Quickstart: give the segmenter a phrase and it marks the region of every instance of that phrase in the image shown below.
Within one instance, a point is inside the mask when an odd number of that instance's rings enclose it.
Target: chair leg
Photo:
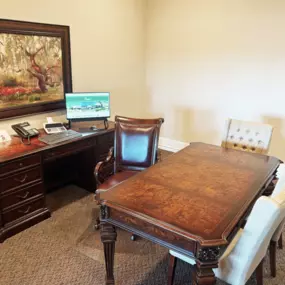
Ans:
[[[175,274],[175,270],[177,261],[177,258],[170,254],[169,255],[169,259],[168,276],[168,283],[166,284],[171,285],[173,285],[174,278]]]
[[[278,241],[278,245],[280,249],[283,249],[283,237],[281,232],[281,235]]]
[[[272,277],[276,277],[276,251],[277,245],[276,241],[271,241],[270,244],[269,248],[270,258],[270,263],[271,275]]]
[[[257,265],[256,272],[256,277],[257,285],[263,285],[263,258],[258,266]]]
[[[99,230],[100,226],[100,220],[98,216],[96,219],[96,222],[94,226],[95,230]]]

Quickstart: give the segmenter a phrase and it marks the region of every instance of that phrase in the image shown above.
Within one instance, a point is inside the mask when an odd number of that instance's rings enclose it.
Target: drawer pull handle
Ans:
[[[30,193],[30,192],[27,191],[25,194],[26,195],[20,196],[22,195],[17,195],[17,198],[26,199]]]
[[[30,211],[31,207],[30,205],[26,210],[18,210],[19,213],[26,214]]]
[[[15,181],[23,183],[23,181],[24,183],[27,178],[28,176],[26,173],[23,178],[14,178]]]
[[[23,165],[22,161],[20,164],[19,162],[19,166],[22,167]]]

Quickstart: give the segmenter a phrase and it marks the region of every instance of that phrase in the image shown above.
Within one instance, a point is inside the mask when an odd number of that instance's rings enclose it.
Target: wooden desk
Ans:
[[[215,284],[215,277],[212,269],[218,266],[218,260],[228,244],[231,240],[256,200],[265,190],[272,180],[279,165],[279,159],[271,157],[239,151],[201,143],[192,143],[188,147],[144,171],[106,192],[101,194],[101,207],[100,211],[102,224],[101,239],[104,245],[106,268],[107,273],[106,284],[114,284],[113,265],[116,234],[114,225],[195,259],[197,263],[193,275],[194,284],[203,285],[210,285]]]
[[[109,149],[114,143],[114,128],[112,123],[110,127],[107,131],[93,132],[84,132],[82,137],[67,141],[54,145],[47,145],[36,138],[31,139],[31,145],[26,145],[22,144],[19,137],[13,137],[11,142],[3,143],[0,144],[0,242],[3,242],[6,238],[15,234],[47,218],[51,215],[45,201],[46,192],[67,183],[74,183],[87,190],[94,192],[96,188],[96,184],[93,173],[95,166],[97,162],[106,158]],[[86,125],[78,122],[73,129],[80,132]],[[41,136],[45,132],[41,130]]]

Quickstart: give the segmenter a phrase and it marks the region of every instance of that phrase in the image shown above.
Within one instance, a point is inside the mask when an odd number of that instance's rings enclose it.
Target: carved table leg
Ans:
[[[193,274],[193,284],[198,285],[212,285],[216,284],[216,278],[212,268],[204,267],[201,265],[196,264],[194,267]]]
[[[109,224],[103,223],[101,225],[101,240],[104,246],[105,265],[106,269],[106,285],[111,285],[115,284],[114,276],[113,272],[114,262],[115,244],[117,235],[115,227]]]

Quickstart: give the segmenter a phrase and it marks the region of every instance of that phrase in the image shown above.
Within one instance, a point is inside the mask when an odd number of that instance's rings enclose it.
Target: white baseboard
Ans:
[[[190,144],[191,143],[187,143],[163,137],[160,137],[159,142],[159,148],[163,150],[171,151],[172,152],[176,152],[184,148]]]

